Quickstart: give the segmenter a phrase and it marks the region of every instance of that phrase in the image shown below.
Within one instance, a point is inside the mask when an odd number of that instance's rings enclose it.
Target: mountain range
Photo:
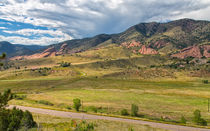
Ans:
[[[70,54],[81,52],[89,50],[98,50],[106,46],[110,45],[114,45],[126,49],[126,51],[136,54],[151,55],[158,55],[156,54],[164,55],[168,55],[172,57],[184,58],[191,57],[201,58],[203,57],[210,58],[210,21],[204,21],[188,19],[181,19],[165,23],[159,23],[155,22],[147,23],[141,23],[133,26],[129,28],[125,31],[121,33],[108,35],[109,34],[102,34],[89,38],[69,40],[56,44],[44,47],[40,46],[29,46],[17,45],[11,44],[7,42],[0,42],[0,52],[5,52],[9,54],[9,57],[12,57],[12,59],[30,59],[48,57],[61,55]]]
[[[30,55],[41,49],[45,48],[45,46],[33,45],[24,45],[16,44],[12,44],[6,41],[1,41],[0,44],[0,54],[2,53],[6,53],[8,57],[20,56],[25,55]]]

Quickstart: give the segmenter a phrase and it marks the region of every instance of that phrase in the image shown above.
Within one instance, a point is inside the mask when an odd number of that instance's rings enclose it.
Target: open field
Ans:
[[[26,96],[23,100],[15,100],[11,101],[11,104],[15,104],[29,106],[48,108],[53,109],[57,109],[68,110],[67,108],[72,108],[72,100],[75,98],[80,98],[83,102],[83,111],[94,112],[91,110],[91,106],[95,106],[99,111],[99,113],[112,114],[120,115],[119,111],[124,108],[130,110],[131,104],[137,104],[140,109],[139,113],[143,115],[147,118],[158,119],[162,117],[166,118],[170,120],[175,120],[179,121],[180,118],[183,114],[189,121],[191,123],[193,111],[197,109],[201,110],[202,116],[210,122],[209,115],[210,113],[207,112],[207,98],[210,97],[210,93],[209,85],[203,84],[201,80],[193,81],[150,81],[128,80],[100,79],[101,78],[77,78],[73,79],[55,79],[41,80],[5,81],[0,82],[3,87],[11,88],[12,86],[13,91]],[[48,101],[54,105],[47,105],[36,102],[42,100]]]
[[[18,97],[10,102],[10,104],[52,109],[70,111],[74,111],[72,105],[72,101],[74,98],[78,98],[82,100],[82,106],[81,111],[89,113],[112,115],[121,116],[120,111],[123,109],[127,109],[130,114],[131,108],[131,104],[136,104],[139,108],[139,117],[154,120],[165,122],[179,123],[182,116],[184,116],[187,120],[187,125],[196,125],[192,122],[193,116],[193,110],[200,109],[203,118],[210,122],[208,107],[208,98],[210,98],[210,88],[209,84],[204,84],[202,80],[206,80],[210,81],[210,75],[208,66],[200,66],[196,67],[189,65],[184,69],[170,68],[166,65],[175,62],[167,57],[153,56],[137,56],[129,58],[122,56],[124,57],[118,59],[114,58],[106,60],[105,58],[96,58],[92,56],[89,58],[85,58],[82,53],[78,56],[60,56],[52,58],[45,58],[38,60],[24,61],[16,61],[14,66],[19,66],[20,69],[11,68],[7,70],[0,72],[0,91],[7,89],[11,89]],[[72,63],[70,67],[62,67],[58,65],[63,61]],[[162,64],[164,60],[165,65]],[[90,50],[89,52],[88,53],[92,54]]]

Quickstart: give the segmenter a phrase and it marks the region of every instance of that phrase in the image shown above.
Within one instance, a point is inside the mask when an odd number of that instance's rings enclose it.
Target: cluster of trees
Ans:
[[[0,54],[0,66],[3,66],[3,63],[1,63],[1,59],[2,60],[6,58],[6,54],[4,52],[1,56]]]
[[[12,98],[13,100],[13,93],[12,95],[11,90],[8,90],[3,93],[0,93],[0,130],[3,131],[15,131],[19,129],[23,129],[26,130],[28,129],[36,126],[36,122],[33,120],[33,116],[32,115],[29,111],[25,111],[25,112],[21,110],[14,107],[13,109],[7,109],[8,103]]]
[[[193,116],[194,114],[193,118],[193,122],[198,125],[203,126],[207,126],[207,121],[201,117],[201,111],[197,109],[197,110],[194,111]],[[187,119],[183,116],[182,115],[180,122],[184,124],[186,124],[187,123]]]
[[[131,112],[129,113],[127,109],[123,109],[120,111],[121,115],[126,116],[130,115],[134,117],[138,117],[139,116],[138,111],[139,111],[139,107],[137,105],[133,104],[131,106]],[[199,110],[195,110],[194,113],[193,121],[198,125],[205,126],[207,125],[207,121],[201,117],[201,114]],[[82,106],[81,101],[80,99],[76,98],[77,99],[73,99],[73,108],[77,111],[79,111],[80,107]],[[180,122],[184,124],[186,124],[187,120],[184,116],[182,116]]]
[[[73,108],[77,111],[79,111],[80,107],[82,106],[81,101],[80,99],[76,98],[77,99],[73,99]],[[133,104],[131,106],[131,116],[138,116],[138,113],[139,109],[137,105]],[[124,116],[129,115],[128,111],[126,109],[122,109],[121,111],[121,115],[126,115]]]
[[[193,114],[194,114],[193,121],[195,123],[198,125],[205,126],[207,126],[207,121],[201,117],[201,113],[200,110],[195,110]],[[135,117],[138,117],[139,115],[138,113],[139,109],[137,105],[133,104],[131,106],[131,113],[129,114],[128,110],[126,109],[122,109],[120,113],[122,114],[120,115],[126,116],[130,115]],[[187,122],[187,119],[183,116],[182,115],[180,122],[184,124],[188,123]]]

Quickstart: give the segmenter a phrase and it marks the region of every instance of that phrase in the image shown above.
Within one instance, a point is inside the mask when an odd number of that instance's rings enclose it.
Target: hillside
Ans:
[[[24,45],[12,44],[6,41],[0,41],[0,54],[2,53],[6,53],[8,56],[9,57],[24,55],[28,55],[32,54],[36,51],[40,49],[44,48],[44,46],[32,45]]]
[[[141,23],[131,27],[122,33],[109,35],[105,34],[98,35],[94,37],[90,38],[78,39],[66,41],[53,45],[48,46],[47,49],[40,51],[28,56],[23,53],[19,56],[12,59],[26,59],[41,58],[51,56],[55,56],[67,54],[71,54],[85,51],[94,49],[94,51],[112,44],[116,46],[125,47],[130,50],[125,50],[131,52],[135,54],[156,54],[169,55],[173,57],[183,58],[190,57],[194,57],[198,58],[205,57],[210,57],[210,22],[206,21],[199,21],[188,19],[182,19],[180,20],[173,21],[166,23],[158,23],[154,22],[150,23]],[[26,56],[20,56],[24,54]]]

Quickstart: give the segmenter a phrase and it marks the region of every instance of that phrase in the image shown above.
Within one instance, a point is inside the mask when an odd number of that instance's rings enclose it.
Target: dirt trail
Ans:
[[[29,107],[19,106],[15,106],[18,108],[23,110],[27,110],[34,113],[50,115],[59,117],[63,117],[79,119],[100,119],[112,121],[116,121],[132,123],[144,125],[148,125],[155,128],[160,128],[169,130],[174,131],[210,131],[210,129],[199,128],[191,127],[176,125],[167,124],[151,122],[148,121],[138,120],[127,119],[114,117],[103,116],[87,114],[83,113],[78,113],[70,112],[60,111],[45,109]],[[14,106],[14,105],[10,105],[9,108],[15,107]]]

